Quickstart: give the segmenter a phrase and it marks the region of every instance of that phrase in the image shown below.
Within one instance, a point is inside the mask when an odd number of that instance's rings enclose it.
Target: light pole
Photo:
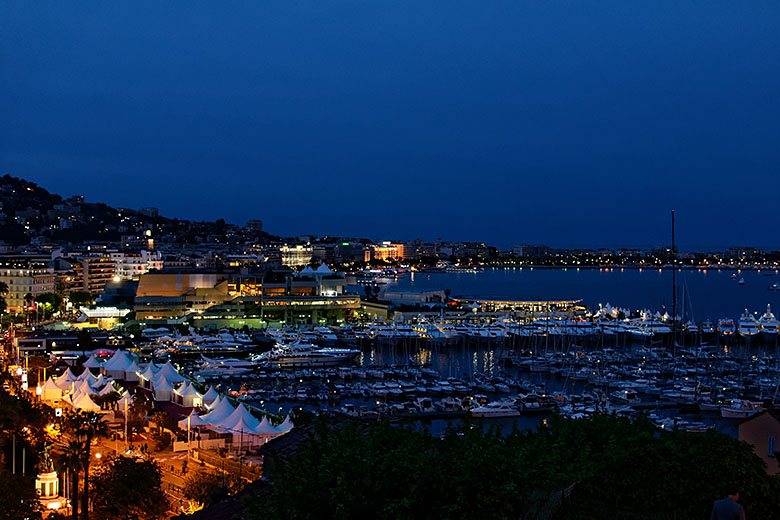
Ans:
[[[125,447],[125,451],[127,451],[128,447],[128,415],[127,417],[128,411],[127,403],[128,399],[124,397],[124,433]]]

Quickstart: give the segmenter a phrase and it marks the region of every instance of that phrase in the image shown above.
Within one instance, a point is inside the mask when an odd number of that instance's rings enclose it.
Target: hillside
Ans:
[[[0,241],[13,245],[28,244],[35,239],[58,243],[105,242],[117,242],[124,239],[144,236],[149,231],[156,240],[178,243],[197,243],[208,242],[223,243],[264,242],[277,237],[261,232],[254,232],[238,226],[227,224],[222,219],[212,222],[198,222],[141,213],[134,209],[114,208],[103,203],[84,202],[83,197],[76,196],[66,199],[26,180],[6,175],[0,178]]]

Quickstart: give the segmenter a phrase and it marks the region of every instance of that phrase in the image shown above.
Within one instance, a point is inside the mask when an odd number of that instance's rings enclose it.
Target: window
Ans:
[[[773,435],[768,437],[768,456],[770,457],[774,457],[775,455],[775,435],[774,437]]]

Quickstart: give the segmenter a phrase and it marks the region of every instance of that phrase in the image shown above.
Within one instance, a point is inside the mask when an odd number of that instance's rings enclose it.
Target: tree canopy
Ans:
[[[92,505],[95,511],[108,520],[140,520],[164,518],[168,509],[168,501],[162,489],[162,473],[157,463],[151,460],[134,459],[120,456],[99,468],[93,478],[92,495]]]
[[[268,496],[246,499],[253,518],[420,518],[482,518],[487,519],[528,518],[582,519],[615,518],[663,519],[708,517],[714,499],[723,498],[735,485],[749,517],[780,518],[780,479],[767,474],[764,463],[747,444],[721,433],[657,432],[649,421],[601,415],[587,420],[569,420],[556,417],[534,432],[515,431],[506,436],[469,423],[438,438],[423,430],[380,424],[367,428],[355,425],[334,429],[318,423],[315,434],[292,459],[280,462],[272,476],[275,490]]]

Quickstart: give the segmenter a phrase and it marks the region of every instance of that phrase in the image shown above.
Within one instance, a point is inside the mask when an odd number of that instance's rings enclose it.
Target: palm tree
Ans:
[[[4,282],[0,281],[0,317],[5,311],[7,306],[5,298],[9,292],[8,285]]]
[[[27,309],[27,325],[31,324],[30,323],[30,311],[29,309],[34,301],[34,297],[31,293],[27,293],[24,297],[25,305]]]
[[[102,421],[102,416],[96,412],[86,411],[79,411],[69,414],[67,421],[67,426],[72,430],[76,437],[76,441],[81,444],[82,448],[80,454],[81,466],[84,472],[84,493],[81,508],[83,520],[88,520],[89,494],[89,469],[91,461],[91,443],[93,439],[100,437],[109,437],[109,429],[106,423]]]
[[[71,486],[71,494],[72,516],[73,520],[78,520],[79,492],[79,477],[81,469],[81,465],[83,446],[80,442],[74,440],[69,442],[67,446],[58,459],[58,463],[72,473],[72,477],[70,482]]]

